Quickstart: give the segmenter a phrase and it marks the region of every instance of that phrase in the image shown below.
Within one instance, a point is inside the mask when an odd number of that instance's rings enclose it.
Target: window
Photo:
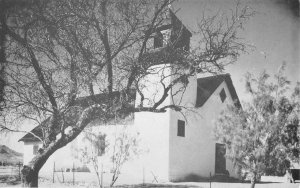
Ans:
[[[185,137],[185,122],[181,120],[178,120],[178,127],[177,136]]]
[[[220,93],[221,94],[219,94],[222,102],[224,102],[226,98],[226,94],[224,88],[223,88]]]
[[[104,155],[106,146],[107,146],[105,142],[106,138],[106,134],[103,134],[99,133],[101,134],[97,136],[96,146],[97,150],[97,156],[101,156]]]
[[[34,145],[33,148],[33,154],[35,155],[39,154],[38,153],[39,146],[38,145]]]
[[[163,36],[159,31],[154,38],[154,48],[156,48],[163,47]]]
[[[171,37],[171,31],[168,29],[161,31],[161,33],[163,37],[163,46],[167,46],[170,41]]]
[[[184,49],[185,51],[189,51],[190,47],[190,42],[189,37],[188,40],[187,38],[185,42]]]

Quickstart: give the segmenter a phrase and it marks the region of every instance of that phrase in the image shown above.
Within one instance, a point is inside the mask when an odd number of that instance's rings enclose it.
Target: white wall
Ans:
[[[223,82],[215,91],[202,107],[198,108],[194,111],[186,112],[186,120],[187,119],[185,131],[185,137],[181,137],[177,136],[177,119],[185,120],[182,114],[172,111],[171,114],[170,137],[170,180],[179,180],[189,175],[194,174],[204,177],[209,177],[210,173],[213,175],[215,174],[215,140],[213,134],[214,125],[213,121],[227,104],[233,102],[225,82]],[[188,100],[194,100],[194,105],[196,100],[196,90],[190,90],[183,96]],[[229,172],[231,176],[236,176],[230,161],[226,160],[226,168]],[[223,87],[224,88],[227,96],[226,100],[222,104],[219,94]],[[193,87],[192,83],[191,87]]]
[[[195,116],[194,109],[196,101],[197,87],[197,80],[196,76],[189,78],[189,84],[184,92],[177,92],[182,86],[181,84],[177,84],[172,90],[173,94],[177,93],[177,95],[173,97],[173,100],[171,101],[178,105],[185,107],[189,109],[182,109],[181,113],[179,112],[171,111],[170,126],[170,146],[169,150],[170,154],[169,165],[169,177],[170,181],[181,179],[186,175],[193,172],[197,171],[199,165],[196,164],[201,161],[193,160],[193,156],[196,155],[195,153],[199,152],[199,148],[195,148],[197,141],[191,136],[195,133],[193,128],[189,128],[194,125],[193,121],[191,118]],[[185,125],[185,137],[181,137],[177,136],[177,124],[178,120],[186,121],[187,118],[188,120]]]
[[[143,166],[145,172],[146,178],[145,176],[146,182],[152,182],[153,176],[157,176],[157,178],[160,182],[164,182],[169,181],[168,176],[169,162],[168,164],[169,158],[169,124],[170,114],[169,109],[167,112],[158,114],[147,112],[136,113],[135,118],[135,124],[139,132],[142,139],[140,144],[146,151],[143,156],[141,156],[140,160]]]
[[[143,150],[147,151],[142,155],[138,161],[142,165],[140,171],[144,171],[144,176],[143,178],[145,182],[151,182],[154,180],[154,176],[161,182],[169,181],[168,173],[169,165],[169,138],[170,110],[163,113],[141,112],[135,113],[135,117],[134,124],[138,132],[140,133],[141,143]],[[159,65],[151,67],[153,74],[147,76],[141,84],[145,86],[143,93],[145,94],[145,98],[148,98],[151,103],[152,104],[158,101],[162,95],[163,87],[160,82],[163,77],[163,83],[167,86],[170,82],[171,67],[167,64],[168,65]],[[170,104],[170,95],[165,100],[159,107]],[[137,95],[136,106],[138,106],[140,97],[141,96]],[[144,104],[147,106],[147,103]]]
[[[58,149],[55,153],[51,155],[40,171],[39,175],[42,177],[46,177],[51,178],[52,176],[53,171],[54,167],[54,162],[55,164],[55,170],[64,170],[67,168],[72,168],[74,162],[75,167],[82,166],[82,165],[77,158],[76,160],[72,154],[71,147],[71,145],[77,142],[77,140],[75,140],[73,141],[65,146],[65,147]]]
[[[168,135],[169,131],[169,112],[156,114],[149,112],[141,112],[139,113],[135,113],[135,119],[134,124],[122,125],[102,125],[96,122],[93,123],[94,127],[89,130],[95,133],[106,134],[106,143],[108,145],[103,156],[98,157],[99,173],[100,173],[103,164],[104,176],[104,184],[108,186],[112,177],[111,169],[113,164],[112,159],[115,141],[123,133],[135,137],[137,141],[137,155],[132,155],[128,161],[122,165],[121,172],[116,184],[129,184],[150,183],[153,181],[155,176],[159,182],[168,182],[168,155],[169,139]],[[78,147],[84,148],[86,145],[90,150],[91,146],[81,133],[81,136],[75,139],[79,142]],[[88,165],[88,166],[94,174],[93,165]],[[93,173],[91,176],[95,176]]]
[[[34,156],[33,151],[33,147],[34,145],[38,145],[40,149],[41,145],[41,143],[39,142],[26,142],[25,144],[24,142],[23,151],[23,164],[26,165],[31,161]]]

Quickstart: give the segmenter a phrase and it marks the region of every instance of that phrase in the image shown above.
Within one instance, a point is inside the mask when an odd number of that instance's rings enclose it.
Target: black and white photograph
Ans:
[[[0,187],[83,188],[254,188],[300,188],[300,0],[0,0]]]

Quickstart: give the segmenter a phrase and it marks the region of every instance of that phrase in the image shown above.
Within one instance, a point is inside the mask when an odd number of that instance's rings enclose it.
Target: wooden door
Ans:
[[[216,143],[216,147],[215,162],[215,174],[225,174],[226,172],[226,160],[225,156],[226,152],[226,146],[223,144]]]

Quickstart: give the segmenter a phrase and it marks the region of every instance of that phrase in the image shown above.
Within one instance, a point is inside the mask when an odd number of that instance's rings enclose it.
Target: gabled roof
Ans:
[[[20,139],[19,138],[18,142],[22,141],[25,142],[39,142],[40,140],[34,136],[38,136],[39,138],[43,138],[43,134],[42,127],[45,127],[48,123],[49,125],[50,118],[47,118],[47,119],[43,121],[40,125],[37,126],[24,136]]]
[[[110,96],[106,93],[97,94],[92,96],[81,97],[77,98],[73,105],[71,106],[79,106],[84,108],[90,106],[88,105],[97,104],[108,104],[109,100],[109,98],[112,98],[115,102],[119,101],[121,96],[119,91],[115,91]],[[17,141],[30,142],[39,142],[40,140],[33,135],[35,135],[43,139],[43,129],[41,128],[49,126],[50,121],[50,117],[49,117],[40,124],[30,131],[32,133],[28,133],[20,139]],[[136,92],[132,89],[127,96],[131,104],[129,105],[133,105],[134,103]],[[59,134],[59,131],[56,133]]]
[[[237,107],[241,107],[240,102],[235,89],[232,82],[230,75],[231,74],[223,74],[219,75],[207,77],[197,79],[197,92],[196,107],[202,107],[205,103],[219,86],[224,80],[226,83],[232,98],[235,103],[235,104]]]

